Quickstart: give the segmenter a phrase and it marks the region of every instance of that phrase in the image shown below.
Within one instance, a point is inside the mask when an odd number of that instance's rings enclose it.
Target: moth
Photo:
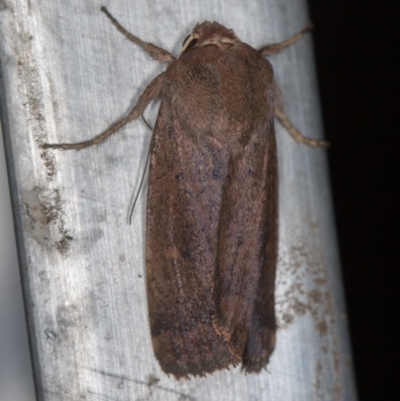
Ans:
[[[272,66],[264,57],[277,53],[298,40],[310,30],[309,26],[283,42],[265,46],[258,50],[241,41],[233,31],[215,22],[204,22],[197,25],[183,43],[180,55],[176,59],[170,53],[127,32],[103,6],[101,9],[120,32],[143,49],[154,59],[168,64],[168,68],[150,82],[129,115],[95,138],[76,144],[43,144],[44,148],[79,150],[102,142],[128,123],[140,117],[150,102],[160,97],[161,102],[150,145],[147,209],[146,250],[146,276],[150,326],[154,353],[163,371],[176,377],[199,376],[240,364],[245,372],[258,372],[266,366],[274,347],[277,327],[274,308],[274,290],[278,243],[278,171],[274,121],[274,115],[296,140],[311,146],[327,146],[327,142],[304,137],[291,123],[283,111],[283,98],[274,78]]]

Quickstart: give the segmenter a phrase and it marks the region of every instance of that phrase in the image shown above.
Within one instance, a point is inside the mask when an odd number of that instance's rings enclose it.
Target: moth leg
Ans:
[[[116,123],[107,130],[106,131],[90,140],[78,143],[69,144],[65,143],[57,144],[52,144],[46,143],[42,145],[42,148],[47,149],[49,148],[66,150],[71,149],[80,150],[87,147],[100,144],[101,143],[128,123],[140,117],[150,102],[158,96],[162,88],[164,75],[165,73],[163,72],[153,79],[139,98],[138,102],[128,115]]]
[[[310,23],[304,28],[300,31],[287,39],[281,42],[267,45],[258,50],[261,55],[263,56],[267,56],[275,54],[280,52],[284,49],[297,41],[307,33],[311,31],[313,29],[313,25]]]
[[[101,6],[101,11],[108,17],[111,22],[117,29],[120,32],[129,40],[138,45],[146,52],[155,60],[163,62],[170,63],[175,60],[174,56],[167,51],[151,43],[144,42],[126,30],[110,13],[105,6]]]
[[[276,107],[274,111],[275,116],[286,129],[293,138],[298,142],[300,142],[309,146],[318,147],[329,147],[329,142],[322,140],[312,139],[304,136],[295,128],[286,115],[282,107]]]

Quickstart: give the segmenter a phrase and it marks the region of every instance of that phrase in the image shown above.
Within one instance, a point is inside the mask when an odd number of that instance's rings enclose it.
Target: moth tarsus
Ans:
[[[239,40],[234,32],[215,22],[204,22],[197,25],[183,44],[181,54],[176,59],[168,52],[127,32],[103,6],[101,9],[124,36],[141,47],[152,57],[169,64],[166,70],[151,81],[130,113],[103,133],[91,140],[75,144],[44,144],[44,148],[79,149],[101,143],[129,122],[141,116],[149,103],[160,95],[161,102],[149,149],[149,169],[147,211],[146,270],[149,317],[154,353],[164,371],[178,378],[199,376],[240,364],[247,373],[257,372],[266,367],[275,344],[276,329],[274,295],[278,240],[278,171],[274,121],[274,114],[295,140],[311,146],[327,146],[327,142],[304,137],[291,123],[283,111],[283,101],[274,79],[272,66],[263,56],[277,53],[298,40],[311,29],[311,25],[284,41],[257,50]]]

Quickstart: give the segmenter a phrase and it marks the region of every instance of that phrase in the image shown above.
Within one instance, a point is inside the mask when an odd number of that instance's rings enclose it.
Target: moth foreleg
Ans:
[[[94,138],[83,142],[70,144],[65,143],[53,144],[46,143],[42,145],[42,148],[48,149],[49,148],[66,150],[71,149],[80,150],[86,147],[97,145],[101,143],[128,123],[136,119],[142,115],[148,104],[158,96],[162,88],[164,75],[164,71],[152,80],[140,97],[137,103],[127,116],[122,119],[113,125],[107,130]]]

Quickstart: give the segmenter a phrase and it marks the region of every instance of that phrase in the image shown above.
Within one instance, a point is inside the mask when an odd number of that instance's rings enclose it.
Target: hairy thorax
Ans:
[[[170,93],[174,111],[182,129],[198,141],[204,136],[211,136],[225,145],[236,147],[244,147],[249,140],[251,133],[265,131],[266,126],[270,124],[273,117],[273,93],[270,93],[273,86],[273,72],[270,63],[260,56],[258,52],[246,44],[240,42],[235,44],[217,45],[209,45],[192,52],[190,49],[170,65],[166,71],[165,84],[165,90]]]

